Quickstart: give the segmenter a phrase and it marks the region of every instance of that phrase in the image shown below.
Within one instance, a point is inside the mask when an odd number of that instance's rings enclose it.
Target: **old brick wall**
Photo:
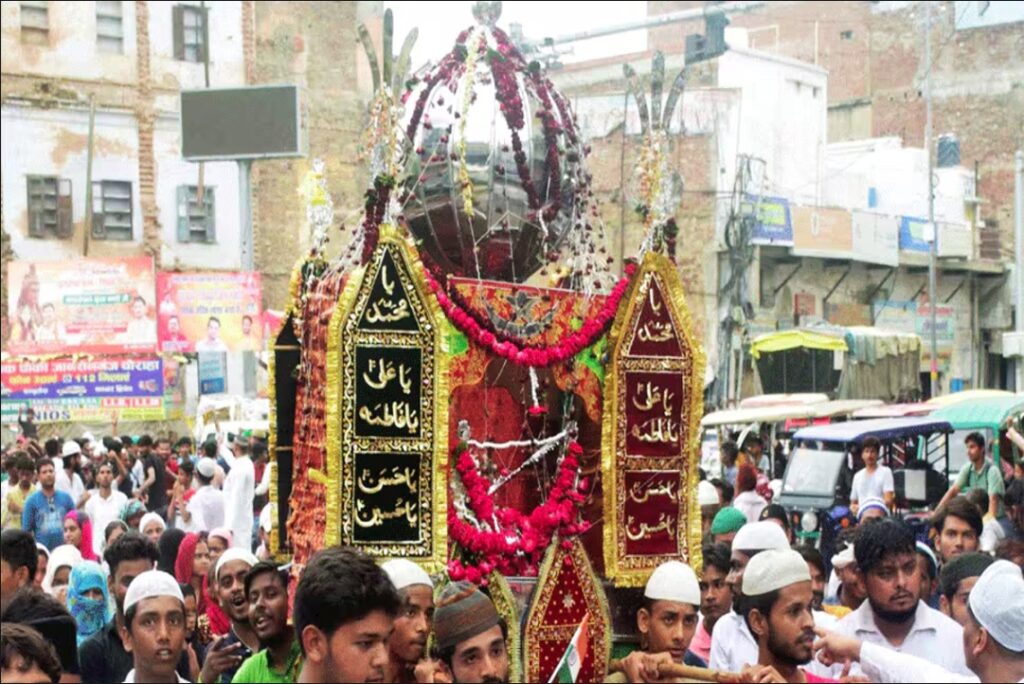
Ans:
[[[344,220],[349,228],[356,224],[366,179],[364,167],[357,158],[357,148],[366,117],[364,107],[372,94],[361,75],[366,59],[357,39],[356,26],[365,21],[373,34],[379,35],[380,2],[332,2],[310,3],[256,2],[252,78],[254,83],[297,82],[303,89],[309,155],[306,159],[268,160],[255,163],[253,175],[255,267],[263,274],[264,306],[280,310],[287,302],[287,288],[292,266],[309,247],[304,205],[298,193],[299,184],[316,156],[326,162],[326,174],[336,211],[336,224]],[[332,254],[339,251],[344,236],[333,230],[329,250]]]

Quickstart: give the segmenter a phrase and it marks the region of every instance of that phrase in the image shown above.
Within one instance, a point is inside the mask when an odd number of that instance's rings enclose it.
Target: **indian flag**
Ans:
[[[576,682],[583,662],[587,654],[589,639],[589,632],[588,627],[589,613],[587,613],[569,643],[565,652],[548,682],[557,682],[565,684],[572,684]]]

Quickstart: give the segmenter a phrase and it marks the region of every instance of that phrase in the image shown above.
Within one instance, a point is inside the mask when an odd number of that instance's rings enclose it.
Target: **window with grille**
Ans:
[[[176,59],[191,62],[202,62],[206,60],[208,45],[208,9],[190,5],[178,5],[173,8],[174,51]]]
[[[96,0],[97,46],[100,52],[116,54],[122,54],[124,38],[123,27],[123,3],[119,1]]]
[[[48,1],[31,1],[25,0],[20,3],[21,39],[23,43],[45,45],[49,44],[49,30]]]
[[[178,241],[182,243],[216,243],[215,214],[215,187],[204,186],[201,203],[197,186],[183,186],[177,187],[177,223]]]
[[[131,240],[133,236],[132,219],[132,186],[130,181],[93,181],[92,214],[92,238],[107,240]]]
[[[28,209],[28,237],[39,238],[54,238],[69,239],[73,232],[73,224],[71,194],[71,181],[53,176],[39,176],[31,175],[27,177]]]

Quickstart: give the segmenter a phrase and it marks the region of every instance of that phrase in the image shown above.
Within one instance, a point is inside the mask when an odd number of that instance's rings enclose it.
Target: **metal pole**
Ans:
[[[240,230],[240,240],[241,270],[246,271],[254,271],[254,257],[251,197],[251,160],[239,160],[238,165],[239,174]]]
[[[87,159],[85,195],[86,199],[83,250],[83,256],[88,258],[90,240],[92,228],[93,197],[92,190],[92,178],[94,143],[95,113],[95,96],[90,94],[87,151]]]
[[[934,186],[932,152],[932,143],[931,48],[930,30],[931,26],[931,2],[925,2],[925,48],[926,64],[925,93],[926,113],[925,144],[927,160],[928,188],[928,218],[931,235],[929,255],[929,272],[930,336],[931,359],[930,368],[930,394],[932,398],[938,395],[936,308],[937,286],[937,253],[938,231],[935,224],[934,209]]]
[[[1017,283],[1015,305],[1016,303],[1015,330],[1019,333],[1024,333],[1024,151],[1018,150],[1015,155],[1015,271]],[[1020,358],[1017,363],[1024,364],[1024,358]]]

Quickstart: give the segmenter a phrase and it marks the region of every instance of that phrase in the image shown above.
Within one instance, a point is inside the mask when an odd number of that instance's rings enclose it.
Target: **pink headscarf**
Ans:
[[[75,510],[71,510],[65,516],[64,520],[72,519],[81,529],[81,539],[78,549],[84,560],[99,561],[94,551],[92,538],[93,534],[91,521],[86,513]]]

